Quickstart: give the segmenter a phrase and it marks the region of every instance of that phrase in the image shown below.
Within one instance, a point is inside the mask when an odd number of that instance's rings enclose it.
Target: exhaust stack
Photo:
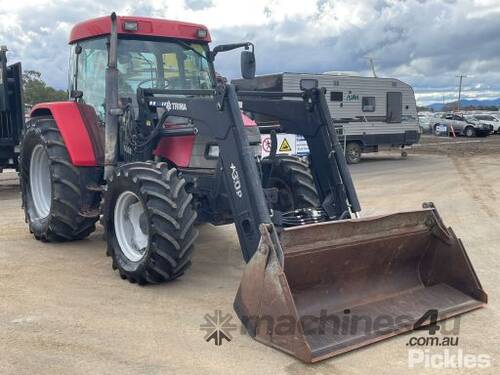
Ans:
[[[106,100],[105,129],[105,158],[104,163],[105,165],[104,176],[106,180],[110,177],[114,169],[116,162],[118,135],[118,118],[120,111],[118,104],[118,77],[119,73],[117,67],[117,44],[118,44],[116,23],[117,21],[117,15],[113,12],[110,17],[111,25],[111,32],[109,46],[109,54],[108,65],[105,72],[105,96]]]

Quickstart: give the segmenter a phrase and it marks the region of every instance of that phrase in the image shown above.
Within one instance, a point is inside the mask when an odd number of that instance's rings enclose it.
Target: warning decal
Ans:
[[[271,141],[270,137],[268,137],[261,139],[261,140],[263,151],[264,151],[268,153],[271,151]]]
[[[276,134],[277,150],[276,149],[277,154],[281,154],[294,155],[298,154],[299,149],[302,155],[308,153],[307,143],[303,137],[298,136],[294,134],[282,133]],[[269,155],[271,150],[271,137],[267,134],[261,134],[261,154],[263,158]]]
[[[279,151],[282,152],[291,152],[292,150],[292,149],[289,143],[286,138],[284,138],[280,146]]]

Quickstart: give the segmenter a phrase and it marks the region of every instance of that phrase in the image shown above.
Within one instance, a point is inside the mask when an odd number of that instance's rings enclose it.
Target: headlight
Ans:
[[[207,146],[207,150],[206,155],[208,159],[217,159],[219,156],[219,145],[215,144],[210,144]]]

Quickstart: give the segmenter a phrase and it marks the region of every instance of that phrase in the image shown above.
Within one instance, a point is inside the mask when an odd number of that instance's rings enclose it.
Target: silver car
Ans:
[[[500,120],[496,117],[494,115],[488,114],[475,114],[471,116],[476,120],[493,126],[493,132],[498,133],[500,134]]]
[[[441,118],[436,118],[433,127],[435,134],[444,131],[450,134],[454,132],[457,135],[462,135],[467,137],[482,136],[487,136],[491,134],[493,130],[493,126],[470,117],[466,117],[461,114],[449,113],[441,115]]]

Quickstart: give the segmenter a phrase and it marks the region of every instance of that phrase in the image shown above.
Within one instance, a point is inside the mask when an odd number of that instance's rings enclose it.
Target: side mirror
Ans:
[[[244,79],[253,79],[255,76],[256,70],[256,66],[255,55],[253,51],[245,50],[241,52],[241,74]]]
[[[83,97],[83,92],[79,90],[71,90],[70,93],[70,98],[75,99],[79,99]]]

